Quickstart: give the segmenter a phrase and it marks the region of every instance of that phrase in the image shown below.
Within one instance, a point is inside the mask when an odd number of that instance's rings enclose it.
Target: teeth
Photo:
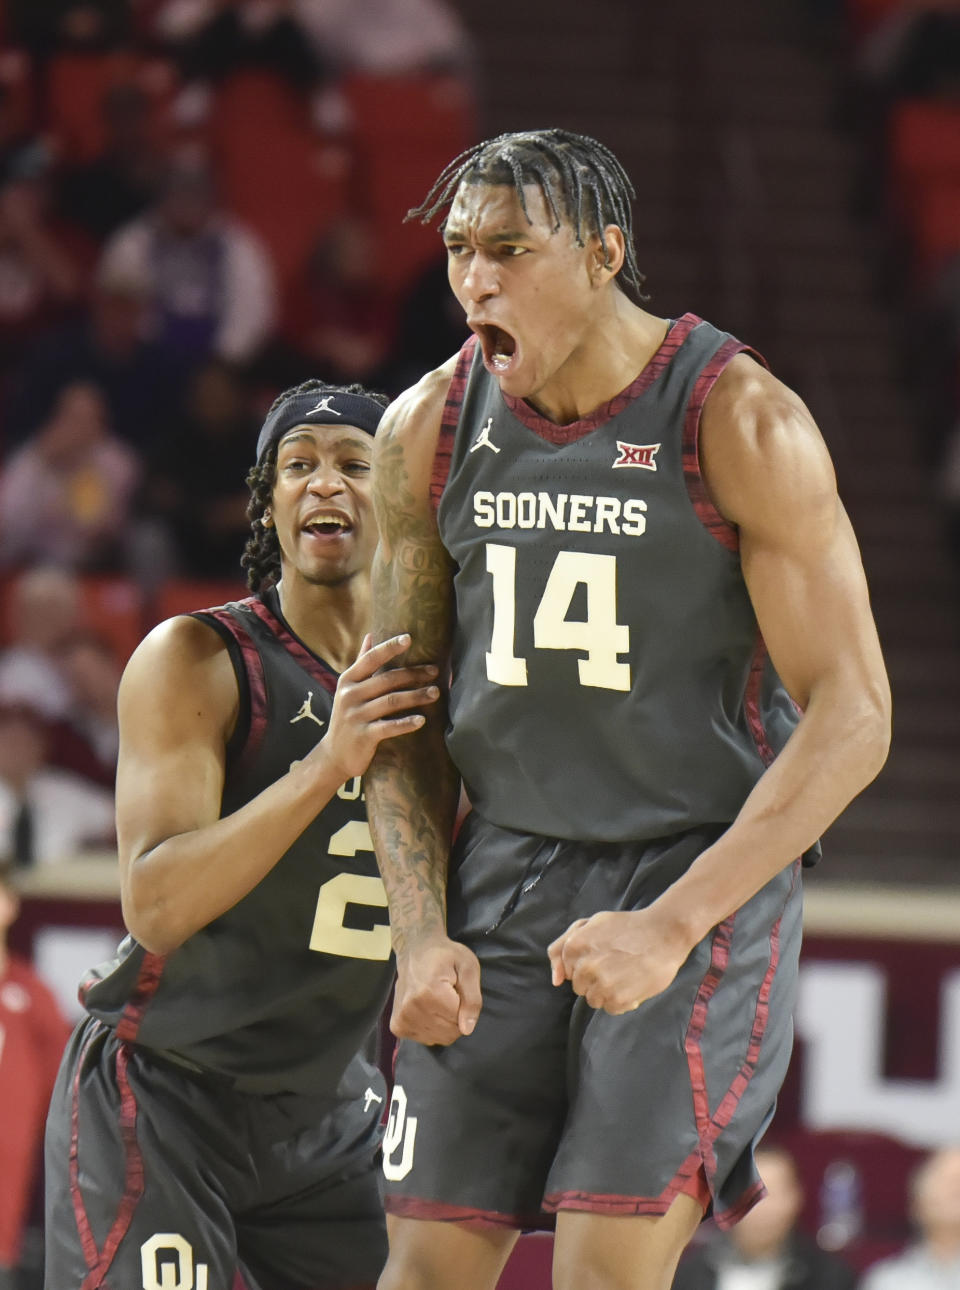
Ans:
[[[499,370],[505,370],[509,367],[512,356],[498,352],[492,355],[492,365]]]
[[[349,526],[342,517],[336,516],[323,516],[321,517],[316,517],[307,523],[306,528],[310,530],[318,527],[334,525],[343,529]]]

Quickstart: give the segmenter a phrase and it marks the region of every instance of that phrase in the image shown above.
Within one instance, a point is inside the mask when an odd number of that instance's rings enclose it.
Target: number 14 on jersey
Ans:
[[[631,688],[631,667],[617,657],[629,651],[630,627],[617,622],[617,563],[616,556],[563,550],[556,557],[533,620],[534,648],[574,650],[585,653],[577,662],[580,685],[626,692]],[[527,660],[515,654],[517,549],[509,545],[486,543],[486,567],[492,578],[493,602],[493,624],[490,647],[486,655],[487,678],[492,682],[504,686],[527,686]],[[575,594],[582,583],[586,590],[586,619],[573,621],[567,617]]]

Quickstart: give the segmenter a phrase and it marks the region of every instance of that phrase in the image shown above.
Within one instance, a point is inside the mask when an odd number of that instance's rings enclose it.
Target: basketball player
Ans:
[[[500,136],[453,161],[418,212],[425,220],[443,211],[450,283],[474,334],[457,356],[397,400],[375,443],[374,494],[381,540],[374,566],[375,638],[410,631],[416,657],[451,663],[450,700],[431,709],[423,732],[379,749],[366,779],[373,835],[388,894],[399,979],[391,1026],[401,1039],[384,1153],[391,1252],[380,1290],[490,1290],[521,1227],[556,1224],[554,1285],[562,1290],[667,1290],[679,1255],[706,1211],[727,1227],[763,1194],[752,1157],[787,1067],[800,931],[800,856],[813,860],[819,835],[879,770],[888,748],[889,695],[860,560],[823,442],[805,407],[743,344],[696,317],[660,318],[646,310],[632,242],[629,181],[610,151],[586,137],[550,130]],[[448,856],[460,778],[473,806]]]
[[[370,647],[370,567],[376,537],[370,497],[371,446],[386,401],[357,387],[328,387],[314,380],[281,395],[265,419],[250,476],[252,535],[245,554],[251,597],[160,624],[134,652],[121,683],[117,813],[123,911],[129,931],[114,960],[92,971],[80,988],[87,1015],[73,1034],[54,1094],[47,1135],[47,1290],[192,1287],[196,1290],[230,1290],[238,1266],[250,1290],[306,1290],[373,1285],[386,1255],[377,1155],[386,1088],[374,1060],[376,1026],[394,975],[382,891],[366,821],[360,779],[378,742],[413,731],[424,720],[411,709],[433,702],[435,669],[422,666],[380,672],[408,645],[404,636]]]

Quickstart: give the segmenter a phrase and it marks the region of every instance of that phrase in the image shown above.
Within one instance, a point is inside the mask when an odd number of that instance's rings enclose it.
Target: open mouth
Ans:
[[[311,536],[326,537],[338,537],[352,532],[352,526],[344,517],[332,515],[316,516],[303,525],[303,532]]]
[[[511,334],[498,326],[490,324],[481,324],[476,329],[482,346],[485,362],[489,370],[495,373],[505,373],[510,369],[517,352],[517,342]]]

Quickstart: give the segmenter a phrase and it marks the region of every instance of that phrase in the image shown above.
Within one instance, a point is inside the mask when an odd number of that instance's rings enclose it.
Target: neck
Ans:
[[[587,416],[626,388],[648,364],[662,344],[669,325],[668,321],[648,313],[634,304],[617,289],[608,297],[609,307],[588,329],[583,343],[553,377],[528,400],[541,415],[559,425],[569,424]]]
[[[283,577],[277,588],[283,616],[290,628],[308,647],[340,673],[354,661],[370,624],[370,586],[368,577],[357,575],[335,586],[307,583],[295,575]]]
[[[925,1242],[927,1250],[936,1261],[950,1262],[960,1257],[960,1229],[948,1227],[928,1233]]]

